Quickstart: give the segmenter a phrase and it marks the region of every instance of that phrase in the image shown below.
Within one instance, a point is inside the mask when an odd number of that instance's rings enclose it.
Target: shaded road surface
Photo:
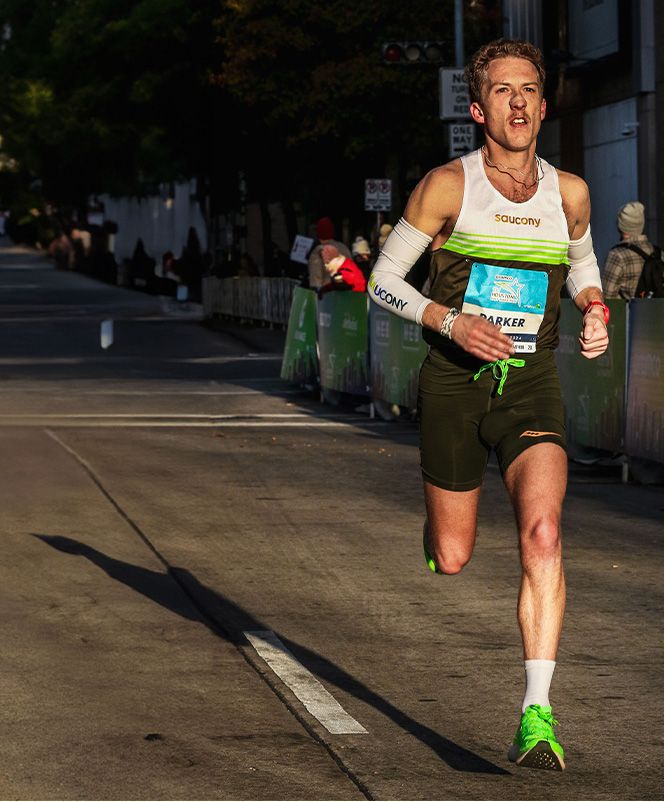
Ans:
[[[41,255],[9,247],[0,253],[0,387],[2,535],[0,721],[5,736],[0,785],[6,799],[662,799],[662,488],[622,486],[616,478],[573,467],[564,516],[569,607],[552,694],[570,769],[562,774],[519,770],[504,757],[516,725],[524,678],[514,609],[519,572],[512,515],[495,466],[488,469],[475,558],[459,577],[435,577],[426,570],[421,555],[422,499],[414,425],[371,421],[349,410],[327,407],[279,380],[281,334],[266,329],[210,331],[194,319],[196,311],[54,270]],[[114,319],[115,343],[100,349],[100,322]]]

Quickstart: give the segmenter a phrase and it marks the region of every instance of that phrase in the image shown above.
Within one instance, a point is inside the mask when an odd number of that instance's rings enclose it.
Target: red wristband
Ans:
[[[601,301],[597,300],[593,300],[586,306],[583,312],[583,315],[586,315],[591,308],[595,305],[601,306],[603,308],[605,325],[609,324],[610,316],[610,311],[607,305]]]

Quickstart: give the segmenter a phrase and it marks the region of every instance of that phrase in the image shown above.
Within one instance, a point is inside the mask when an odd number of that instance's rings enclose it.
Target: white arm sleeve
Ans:
[[[431,301],[406,282],[404,278],[433,239],[410,224],[401,217],[386,241],[374,267],[368,283],[368,292],[372,300],[380,306],[422,326],[422,314],[424,309]]]
[[[570,270],[566,282],[567,289],[573,301],[581,290],[590,287],[602,288],[600,273],[596,257],[593,248],[590,225],[581,239],[569,241],[568,256],[570,264]]]

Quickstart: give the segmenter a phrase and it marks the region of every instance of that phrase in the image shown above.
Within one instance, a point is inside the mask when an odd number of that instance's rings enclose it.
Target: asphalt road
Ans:
[[[427,572],[421,552],[423,509],[414,423],[372,421],[349,408],[331,408],[279,379],[281,332],[232,326],[213,332],[196,320],[197,310],[56,271],[41,254],[6,246],[0,253],[0,496],[2,514],[0,598],[0,726],[3,732],[0,796],[5,799],[554,799],[663,799],[662,487],[622,486],[617,475],[572,465],[564,516],[568,612],[551,696],[569,766],[564,774],[519,769],[505,757],[518,720],[524,678],[515,609],[519,573],[513,519],[496,467],[490,465],[483,494],[476,554],[461,576],[440,578]],[[114,343],[102,350],[99,324],[114,320]]]

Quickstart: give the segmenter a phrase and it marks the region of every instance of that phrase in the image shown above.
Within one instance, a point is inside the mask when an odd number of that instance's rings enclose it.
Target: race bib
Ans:
[[[479,315],[500,326],[503,333],[511,337],[515,344],[516,353],[535,353],[537,334],[543,320],[547,297],[548,277],[547,272],[514,268],[500,267],[473,262],[472,268],[461,311],[465,313]]]

